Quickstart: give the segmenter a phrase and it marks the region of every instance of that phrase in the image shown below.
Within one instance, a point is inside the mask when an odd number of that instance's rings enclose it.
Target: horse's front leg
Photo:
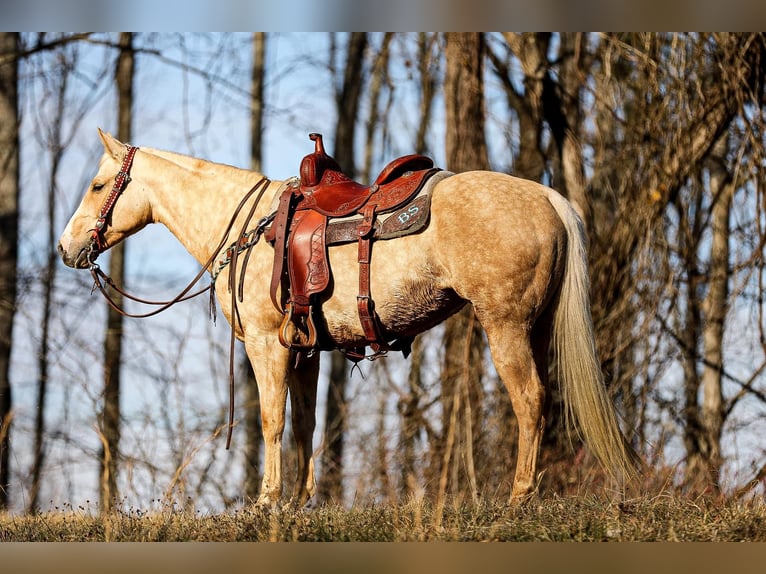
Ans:
[[[315,411],[316,407],[317,385],[319,370],[319,354],[315,353],[312,357],[302,359],[297,368],[289,370],[287,379],[290,395],[292,411],[292,424],[297,453],[297,472],[292,494],[292,503],[301,508],[314,495],[315,487],[313,456],[313,434],[315,429],[316,419]]]
[[[259,333],[252,336],[248,335],[245,341],[246,350],[252,365],[259,391],[261,420],[264,443],[264,459],[263,474],[260,492],[256,504],[260,506],[274,506],[280,501],[282,493],[282,438],[285,426],[287,387],[287,381],[290,365],[290,353],[280,345],[276,335]]]

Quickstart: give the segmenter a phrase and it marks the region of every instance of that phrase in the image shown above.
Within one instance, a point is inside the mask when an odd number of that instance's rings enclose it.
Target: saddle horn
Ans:
[[[330,156],[325,151],[321,133],[309,133],[310,140],[315,142],[315,152],[304,157],[300,166],[300,174],[301,184],[305,187],[313,187],[319,184],[325,171],[329,169],[340,172],[342,171],[338,163]]]
[[[322,134],[318,133],[309,133],[309,139],[315,142],[315,154],[319,154],[326,155],[323,144]]]

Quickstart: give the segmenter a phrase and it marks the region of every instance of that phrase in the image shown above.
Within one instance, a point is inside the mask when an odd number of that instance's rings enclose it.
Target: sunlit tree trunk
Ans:
[[[702,341],[702,359],[701,376],[695,379],[696,387],[701,387],[702,400],[694,419],[693,435],[686,443],[694,442],[687,458],[686,482],[700,489],[710,488],[716,492],[720,491],[720,472],[722,463],[721,440],[724,420],[723,381],[723,339],[725,322],[728,309],[729,281],[730,276],[729,265],[730,215],[734,185],[726,165],[728,137],[720,138],[707,163],[709,174],[709,190],[712,204],[710,215],[711,236],[707,279],[708,283],[706,295],[699,305],[704,321],[699,330]],[[697,394],[694,403],[697,408]]]
[[[710,251],[709,282],[708,292],[703,304],[706,320],[703,332],[703,356],[702,387],[703,391],[702,418],[707,445],[708,461],[715,489],[720,490],[720,473],[722,461],[721,442],[724,419],[723,384],[723,343],[725,322],[729,305],[729,274],[730,215],[735,184],[729,174],[725,162],[728,138],[724,138],[721,142],[720,150],[710,160],[710,184],[713,200],[711,224],[712,230],[712,241]]]
[[[10,365],[13,327],[16,304],[17,255],[19,206],[19,125],[20,121],[18,109],[18,61],[15,56],[20,50],[20,38],[18,33],[0,33],[0,59],[0,79],[0,510],[7,508],[9,500],[10,472],[10,428],[12,416],[12,392],[10,380]]]

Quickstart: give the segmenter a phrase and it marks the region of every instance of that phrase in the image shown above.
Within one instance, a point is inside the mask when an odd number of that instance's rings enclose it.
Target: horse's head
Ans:
[[[98,172],[91,182],[78,208],[72,216],[59,240],[58,251],[66,265],[76,268],[88,268],[99,254],[145,226],[151,219],[151,207],[146,198],[145,183],[131,171],[133,158],[129,147],[99,129],[105,150],[100,162]]]

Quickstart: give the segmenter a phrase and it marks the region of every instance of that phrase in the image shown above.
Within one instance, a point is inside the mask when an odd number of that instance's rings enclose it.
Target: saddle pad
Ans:
[[[392,239],[415,233],[423,229],[428,224],[432,192],[437,183],[455,174],[451,172],[442,170],[435,173],[429,178],[418,193],[407,204],[392,212],[377,215],[373,239],[380,240]],[[328,246],[359,241],[357,232],[359,224],[363,218],[362,214],[354,214],[346,217],[331,219],[326,229],[326,242]]]

